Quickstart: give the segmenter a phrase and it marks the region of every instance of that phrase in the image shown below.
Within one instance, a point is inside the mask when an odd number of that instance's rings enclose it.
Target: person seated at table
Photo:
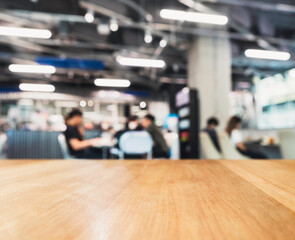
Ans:
[[[72,155],[77,158],[86,159],[96,159],[101,158],[101,154],[100,150],[97,150],[93,148],[92,147],[97,145],[101,139],[100,138],[96,138],[87,140],[84,139],[85,132],[83,126],[82,128],[83,120],[83,115],[82,113],[79,109],[75,109],[70,112],[66,118],[66,124],[67,128],[65,132],[64,133],[69,150],[71,155]]]
[[[205,127],[202,131],[207,133],[211,139],[211,140],[215,147],[220,153],[221,151],[221,150],[218,139],[217,135],[216,128],[219,124],[218,118],[212,117],[208,119],[206,129]]]
[[[226,129],[226,132],[229,134],[231,142],[236,147],[238,151],[244,155],[249,157],[253,159],[267,159],[267,157],[264,153],[257,151],[252,150],[250,149],[244,144],[243,139],[242,132],[240,131],[242,124],[242,120],[241,118],[237,116],[234,116],[229,119]]]
[[[128,121],[126,125],[126,128],[115,133],[114,138],[116,138],[118,142],[120,138],[125,132],[130,131],[142,131],[143,129],[143,127],[141,125],[139,121],[139,118],[136,116],[130,116],[128,119]]]
[[[128,122],[126,124],[126,128],[117,132],[114,134],[114,138],[115,138],[117,142],[114,147],[117,149],[119,149],[119,141],[122,135],[127,132],[130,131],[142,131],[143,129],[139,121],[139,118],[136,116],[131,116],[128,118]],[[142,155],[131,155],[125,154],[125,158],[132,159],[141,159],[142,157]]]
[[[153,157],[156,158],[169,158],[169,149],[161,131],[160,130],[155,124],[155,118],[153,115],[149,114],[148,114],[143,118],[142,123],[142,125],[145,130],[150,134],[153,140],[154,145],[153,146]]]

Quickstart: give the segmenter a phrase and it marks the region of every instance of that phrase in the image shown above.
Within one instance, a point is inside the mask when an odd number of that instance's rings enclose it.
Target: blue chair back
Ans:
[[[58,137],[58,141],[61,149],[62,155],[64,159],[73,159],[76,157],[74,157],[70,154],[66,140],[64,134],[60,134]]]
[[[6,134],[1,134],[0,137],[0,159],[4,159],[5,158],[4,149],[7,139],[7,138]]]
[[[145,131],[131,131],[124,133],[120,138],[119,143],[119,147],[121,151],[123,154],[134,155],[142,155],[147,154],[147,158],[150,159],[152,158],[152,153],[153,141],[149,133]]]

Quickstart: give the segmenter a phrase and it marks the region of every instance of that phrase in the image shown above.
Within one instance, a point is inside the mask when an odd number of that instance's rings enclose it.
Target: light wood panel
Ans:
[[[34,240],[77,239],[81,240],[104,239],[209,239],[295,239],[295,161],[134,161],[86,161],[82,160],[16,161],[0,161],[0,239],[10,240]]]

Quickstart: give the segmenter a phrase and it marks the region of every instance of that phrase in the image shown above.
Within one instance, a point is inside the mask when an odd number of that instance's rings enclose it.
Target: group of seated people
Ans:
[[[243,140],[243,136],[241,130],[240,130],[242,126],[242,120],[239,116],[234,116],[229,119],[229,120],[226,127],[225,132],[229,135],[231,142],[233,145],[240,153],[253,159],[266,159],[267,157],[265,154],[259,151],[251,149],[245,145],[244,141]],[[218,151],[221,152],[221,148],[218,139],[217,135],[216,128],[219,124],[219,122],[217,118],[213,117],[209,119],[208,119],[206,128],[202,130],[207,133],[210,137],[212,141],[212,142]]]
[[[67,115],[66,120],[66,124],[67,128],[64,133],[70,154],[76,158],[85,159],[100,159],[102,155],[101,153],[101,149],[94,147],[100,144],[101,138],[97,138],[85,140],[85,132],[83,126],[83,116],[82,112],[78,109],[74,109]],[[146,131],[150,134],[153,141],[153,158],[169,158],[169,149],[161,131],[155,124],[155,118],[150,113],[144,117],[140,124],[138,117],[134,116],[130,117],[125,130],[117,132],[114,136],[118,143],[120,138],[125,132],[132,131]]]
[[[72,154],[75,158],[88,159],[98,159],[102,157],[101,149],[94,147],[100,144],[101,138],[99,137],[91,139],[85,140],[85,131],[83,127],[83,114],[79,109],[75,109],[70,112],[66,118],[66,124],[67,128],[64,133],[71,156]],[[140,123],[138,116],[131,116],[128,121],[125,129],[115,133],[114,137],[117,141],[115,147],[119,148],[118,142],[123,134],[129,131],[145,131],[149,133],[153,141],[153,158],[169,158],[169,149],[161,131],[155,124],[155,118],[151,114],[147,114]],[[253,159],[267,159],[266,155],[256,150],[251,149],[245,145],[241,131],[242,119],[236,116],[232,116],[229,120],[225,130],[228,134],[232,143],[240,153]],[[219,144],[216,129],[219,124],[219,120],[213,117],[213,118],[208,119],[206,128],[202,130],[209,135],[214,145],[219,152],[221,152],[221,148]]]

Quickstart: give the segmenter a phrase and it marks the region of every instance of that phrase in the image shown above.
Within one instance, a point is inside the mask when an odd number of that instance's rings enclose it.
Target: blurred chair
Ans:
[[[212,141],[208,133],[202,132],[198,135],[200,136],[200,140],[202,153],[206,159],[214,160],[221,159],[222,159],[222,157],[221,153],[217,150]]]
[[[124,159],[124,155],[126,154],[131,155],[147,155],[147,159],[152,159],[152,153],[153,141],[151,137],[148,132],[142,131],[130,131],[125,133],[120,137],[119,142],[119,147],[121,152],[120,155],[120,159]]]
[[[168,133],[164,133],[164,138],[170,150],[170,159],[178,160],[180,157],[180,147],[178,134],[173,132],[166,132]]]
[[[109,154],[110,152],[110,157],[111,159],[118,158],[120,158],[118,159],[122,158],[122,154],[123,154],[118,148],[114,147],[112,147],[111,149],[110,147]]]
[[[295,130],[282,130],[278,132],[279,139],[281,151],[283,159],[295,159]]]
[[[222,155],[223,159],[234,160],[244,160],[251,159],[243,155],[233,146],[227,133],[223,132],[222,133],[218,133],[218,137],[220,145],[222,151]]]
[[[74,159],[76,158],[72,156],[69,151],[68,146],[66,142],[66,140],[64,134],[60,134],[58,137],[58,141],[60,146],[62,155],[64,159]]]
[[[6,157],[4,151],[5,145],[7,141],[7,137],[6,134],[1,134],[0,137],[0,159],[5,159]]]

